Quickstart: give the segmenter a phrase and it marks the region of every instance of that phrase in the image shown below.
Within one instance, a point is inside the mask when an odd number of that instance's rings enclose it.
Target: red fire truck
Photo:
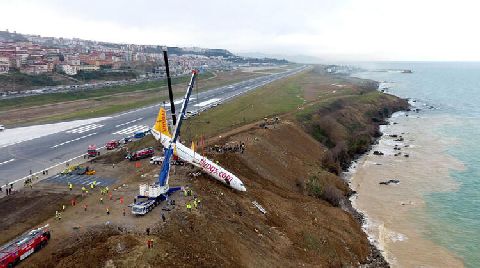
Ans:
[[[118,140],[112,140],[106,143],[106,149],[108,150],[112,150],[118,147],[119,147],[120,143]]]
[[[50,238],[50,233],[48,230],[48,225],[32,230],[18,237],[6,244],[0,247],[0,268],[10,268],[17,264],[35,252],[39,251],[42,248],[47,245],[48,241]]]
[[[147,148],[145,148],[140,150],[133,153],[128,154],[126,158],[130,160],[130,161],[134,161],[150,157],[154,155],[154,149],[151,147]]]
[[[100,155],[100,153],[97,149],[96,145],[89,145],[87,151],[87,155],[90,159],[90,157],[95,157]]]

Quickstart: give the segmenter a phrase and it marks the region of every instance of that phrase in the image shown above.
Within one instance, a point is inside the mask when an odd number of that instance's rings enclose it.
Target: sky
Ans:
[[[236,0],[169,1],[129,0],[66,1],[56,0],[0,0],[0,30],[16,31],[21,33],[70,38],[74,37],[93,40],[126,43],[176,46],[192,46],[212,48],[224,48],[236,53],[261,53],[281,55],[305,55],[324,60],[355,61],[383,60],[390,61],[480,61],[480,37],[478,33],[480,1],[404,0],[399,1],[379,0]]]

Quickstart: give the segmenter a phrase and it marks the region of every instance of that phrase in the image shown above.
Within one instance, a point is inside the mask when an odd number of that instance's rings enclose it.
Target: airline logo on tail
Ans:
[[[154,129],[159,132],[169,137],[172,137],[170,133],[168,128],[167,117],[165,109],[161,108],[160,108],[155,125],[154,124]]]

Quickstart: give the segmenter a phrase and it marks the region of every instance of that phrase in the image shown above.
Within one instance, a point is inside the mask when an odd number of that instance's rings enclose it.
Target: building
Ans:
[[[77,66],[73,66],[68,64],[61,64],[57,65],[57,71],[59,72],[66,73],[64,74],[68,75],[72,76],[77,74]]]
[[[37,74],[48,73],[49,72],[49,68],[48,64],[33,64],[29,65],[23,66],[22,67],[20,70],[21,73],[29,74],[32,75]]]
[[[7,57],[0,57],[0,74],[8,73],[9,69],[10,61],[9,63],[9,58]]]

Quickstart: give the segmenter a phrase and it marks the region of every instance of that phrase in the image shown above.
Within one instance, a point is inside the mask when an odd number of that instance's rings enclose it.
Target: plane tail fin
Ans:
[[[196,145],[195,147],[195,143],[193,140],[191,146],[192,151],[194,151],[195,153]]]
[[[154,129],[164,135],[169,136],[167,137],[172,137],[172,136],[169,131],[168,125],[166,112],[164,108],[160,108],[157,118],[156,123],[155,121]]]

